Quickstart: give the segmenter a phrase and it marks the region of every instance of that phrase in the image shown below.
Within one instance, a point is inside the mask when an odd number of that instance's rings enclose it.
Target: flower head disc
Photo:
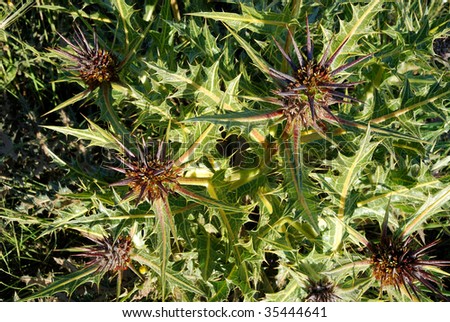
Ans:
[[[346,83],[342,83],[335,81],[335,75],[341,72],[367,58],[372,55],[366,55],[333,70],[330,67],[348,40],[344,40],[332,55],[328,58],[331,42],[326,47],[323,57],[318,62],[314,59],[313,44],[310,35],[308,19],[306,25],[307,40],[306,47],[306,54],[303,54],[296,43],[292,34],[288,28],[288,34],[292,41],[297,61],[291,58],[277,41],[274,39],[275,43],[293,71],[292,76],[269,67],[269,72],[272,77],[280,83],[281,89],[274,92],[280,96],[283,104],[283,113],[289,123],[298,122],[305,126],[314,126],[316,123],[316,119],[331,119],[339,122],[337,117],[333,115],[329,107],[330,105],[338,103],[351,103],[360,101],[339,91],[353,87],[361,82]]]
[[[89,89],[93,90],[102,84],[111,82],[118,81],[118,65],[114,56],[109,52],[103,49],[99,48],[97,35],[94,32],[94,46],[92,47],[89,43],[78,25],[77,24],[73,43],[61,35],[60,36],[69,46],[73,52],[70,52],[59,48],[54,50],[69,59],[74,66],[67,69],[69,70],[76,71],[83,82],[89,86]]]
[[[124,198],[136,197],[136,204],[143,200],[151,202],[157,199],[161,199],[169,194],[177,184],[177,179],[181,170],[175,167],[173,160],[168,160],[165,155],[164,146],[162,142],[159,143],[156,154],[149,153],[147,145],[143,141],[142,150],[140,147],[138,157],[120,143],[121,146],[127,158],[125,159],[119,156],[118,158],[125,167],[124,168],[110,167],[110,168],[126,175],[124,179],[109,186],[128,186],[132,189]]]

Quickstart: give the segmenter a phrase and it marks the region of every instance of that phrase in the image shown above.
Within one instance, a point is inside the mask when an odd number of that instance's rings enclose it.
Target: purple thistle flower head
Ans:
[[[59,48],[55,49],[56,52],[67,58],[72,66],[66,69],[77,72],[82,81],[87,84],[90,90],[93,90],[104,83],[114,82],[119,80],[118,73],[118,65],[115,56],[106,50],[99,48],[97,35],[94,31],[93,40],[93,47],[89,42],[79,26],[76,23],[73,41],[71,41],[58,33],[71,50],[66,50]]]
[[[95,246],[88,246],[81,248],[81,253],[74,255],[81,257],[90,258],[91,260],[85,265],[90,266],[97,266],[97,272],[113,272],[126,270],[129,266],[131,259],[130,255],[132,248],[131,238],[127,237],[120,237],[114,241],[111,237],[100,236],[100,237],[83,233],[84,236],[94,242]]]
[[[128,186],[132,189],[123,197],[126,199],[134,197],[137,205],[143,200],[150,202],[163,198],[169,194],[177,184],[177,179],[181,170],[175,166],[173,161],[166,156],[165,146],[163,142],[159,142],[156,153],[150,153],[148,146],[144,141],[140,147],[138,147],[138,156],[133,153],[121,143],[119,143],[124,153],[125,157],[119,156],[117,158],[125,167],[109,167],[112,169],[121,173],[125,174],[125,178],[117,182],[111,184],[110,186]]]
[[[393,286],[398,290],[406,289],[409,296],[413,299],[413,294],[418,299],[420,290],[416,283],[418,282],[425,286],[431,292],[444,301],[450,301],[447,297],[443,295],[439,288],[441,283],[437,277],[432,274],[430,270],[434,267],[435,268],[450,266],[450,261],[446,260],[441,260],[429,259],[429,254],[435,246],[441,241],[437,240],[418,248],[414,248],[413,243],[414,239],[411,235],[405,238],[402,234],[389,234],[387,224],[387,216],[382,227],[381,238],[378,243],[370,242],[367,246],[371,254],[370,260],[373,277],[381,283],[381,290],[386,286]]]
[[[288,28],[288,35],[292,42],[295,54],[295,58],[288,55],[281,45],[274,39],[276,45],[292,69],[292,74],[287,74],[269,67],[269,73],[279,84],[281,88],[274,92],[279,96],[283,106],[283,113],[287,120],[289,126],[293,123],[299,123],[305,126],[315,126],[317,119],[329,119],[339,122],[339,120],[331,111],[329,106],[338,103],[347,103],[362,102],[341,92],[343,90],[350,89],[362,82],[342,83],[334,78],[337,74],[355,65],[371,56],[367,55],[354,60],[333,70],[330,68],[332,64],[338,56],[349,39],[347,37],[331,56],[329,56],[331,42],[328,44],[322,57],[318,62],[314,58],[314,47],[311,39],[308,20],[306,20],[306,33],[307,37],[306,48],[306,54],[301,51],[295,41],[294,37]]]

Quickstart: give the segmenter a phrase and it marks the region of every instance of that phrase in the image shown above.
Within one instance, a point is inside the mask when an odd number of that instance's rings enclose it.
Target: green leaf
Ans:
[[[166,281],[173,286],[177,286],[181,289],[203,296],[205,296],[204,292],[202,291],[193,284],[192,281],[187,278],[187,276],[183,276],[183,274],[177,273],[170,269],[171,268],[166,268],[165,275]],[[132,259],[142,264],[147,266],[159,275],[162,275],[159,257],[157,258],[152,257],[149,253],[143,253],[134,255]]]
[[[334,166],[340,173],[337,179],[333,184],[336,187],[340,197],[339,204],[338,217],[342,219],[344,216],[348,207],[347,203],[350,192],[354,183],[359,177],[369,161],[375,149],[380,142],[371,142],[371,136],[369,130],[361,141],[359,150],[351,157],[346,157],[340,154]]]
[[[291,280],[286,287],[282,290],[278,292],[266,295],[266,300],[269,302],[278,302],[282,303],[289,302],[296,302],[300,300],[300,292],[301,288],[299,286],[297,281],[293,280]]]
[[[260,122],[269,120],[269,124],[274,122],[282,117],[282,112],[276,110],[268,111],[258,111],[246,110],[246,111],[235,113],[230,113],[219,115],[203,115],[199,117],[184,120],[184,122],[211,122],[215,124],[226,124],[229,126],[237,125],[235,126],[242,126],[243,123],[247,123]]]
[[[169,257],[171,254],[171,249],[170,234],[171,230],[175,237],[175,240],[177,240],[176,236],[176,232],[171,215],[167,197],[159,198],[153,201],[152,208],[155,212],[157,220],[158,247],[160,258],[160,271],[161,281],[162,295],[163,301],[165,300],[166,288],[166,273],[167,265],[169,261]]]
[[[440,87],[441,83],[435,83],[430,89],[428,93],[425,97],[415,97],[410,99],[406,102],[404,107],[399,110],[393,112],[378,118],[371,120],[371,123],[380,123],[390,119],[399,117],[399,116],[409,112],[420,108],[439,100],[448,98],[450,91],[450,85],[448,82],[444,87]]]
[[[193,200],[203,205],[214,208],[218,208],[222,210],[231,212],[238,213],[242,212],[242,209],[237,207],[231,206],[221,201],[214,199],[208,197],[191,191],[183,187],[179,186],[175,187],[175,191],[188,198],[189,199]]]
[[[199,265],[202,272],[202,276],[205,281],[207,281],[211,275],[215,266],[215,264],[219,256],[218,257],[219,242],[216,237],[215,237],[204,229],[202,229],[200,234],[197,235],[197,239],[198,259]]]
[[[317,206],[317,203],[313,195],[311,182],[309,178],[309,169],[304,165],[303,158],[303,148],[300,142],[300,135],[294,135],[292,139],[284,144],[284,150],[283,152],[285,157],[284,164],[285,175],[287,179],[286,184],[287,189],[299,214],[299,217],[303,218],[311,225],[314,230],[313,234],[317,235],[320,230],[318,224],[318,219],[320,215],[320,211]]]
[[[261,56],[261,55],[252,48],[248,42],[241,37],[229,27],[225,24],[225,26],[242,47],[247,53],[250,57],[253,64],[254,64],[262,71],[266,74],[268,75],[269,73],[269,66]]]
[[[218,281],[213,281],[210,283],[214,286],[215,294],[211,297],[210,298],[210,302],[219,302],[226,301],[229,295],[230,289],[229,282],[225,280],[222,280]]]
[[[383,128],[374,124],[375,122],[370,121],[368,125],[359,122],[351,121],[344,121],[341,119],[343,125],[347,125],[366,131],[370,130],[372,132],[380,134],[389,138],[395,138],[403,140],[410,142],[410,141],[423,143],[425,144],[429,144],[429,142],[420,138],[398,132],[394,130]]]
[[[429,219],[432,216],[441,211],[441,207],[447,204],[450,200],[450,186],[446,187],[433,196],[430,196],[426,202],[419,208],[415,214],[411,216],[411,219],[407,222],[402,231],[402,235],[406,237],[421,227],[422,223]]]
[[[350,212],[356,201],[351,196],[352,192],[363,171],[371,160],[372,155],[380,141],[371,141],[372,137],[369,129],[366,134],[359,143],[359,148],[352,157],[348,157],[340,153],[337,159],[333,161],[333,171],[337,172],[337,176],[331,173],[327,176],[319,175],[318,176],[328,192],[335,197],[333,203],[337,204],[337,218],[341,221],[346,222],[345,216],[351,216],[352,213]],[[334,231],[332,238],[331,247],[333,251],[337,251],[342,244],[342,239],[344,232],[344,225],[338,225],[333,227]]]
[[[125,47],[126,45],[125,51],[130,52],[130,38],[129,36],[131,31],[134,30],[131,23],[131,18],[136,11],[132,8],[134,7],[128,5],[125,0],[113,0],[113,4],[116,8],[122,21],[123,25],[123,30],[125,37]]]
[[[157,66],[152,63],[146,62],[147,66],[155,71],[162,79],[164,83],[170,84],[176,87],[180,90],[180,85],[182,89],[188,87],[194,89],[194,93],[198,95],[197,99],[204,104],[207,105],[213,104],[218,106],[222,105],[224,109],[233,111],[235,109],[230,105],[225,102],[224,93],[219,89],[220,87],[218,77],[218,72],[219,62],[217,61],[210,68],[204,67],[203,68],[207,77],[206,79],[200,79],[200,72],[203,67],[197,66],[191,66],[191,73],[193,77],[187,77],[187,71],[180,68],[174,73],[163,68]]]
[[[379,0],[371,1],[365,6],[352,5],[352,17],[351,21],[347,22],[340,20],[340,25],[339,32],[334,43],[341,42],[335,46],[333,43],[334,50],[340,47],[345,43],[343,49],[332,65],[332,67],[341,66],[345,61],[347,54],[350,54],[357,46],[357,41],[362,37],[374,31],[371,27],[375,20],[374,16],[382,9],[383,1]]]
[[[24,15],[25,15],[28,10],[35,4],[33,0],[28,0],[24,3],[21,3],[20,7],[13,10],[5,17],[0,17],[0,32],[3,32],[5,30],[18,19]],[[2,16],[5,12],[3,10],[4,10],[9,6],[3,6],[2,11]],[[8,5],[12,8],[10,9],[15,8],[14,3],[12,6],[8,2]],[[4,41],[1,37],[0,41]]]
[[[43,114],[42,116],[44,116],[57,111],[64,108],[65,107],[73,104],[87,97],[91,92],[91,91],[89,88],[78,94],[61,103],[51,110]]]
[[[121,151],[120,145],[118,143],[116,138],[109,132],[104,130],[93,122],[87,119],[90,125],[88,129],[76,129],[66,126],[41,126],[64,134],[73,136],[80,140],[85,140],[90,142],[88,146],[98,146],[116,150]]]
[[[48,297],[53,295],[57,293],[64,292],[70,295],[80,286],[93,280],[93,275],[97,271],[97,266],[91,266],[75,272],[66,275],[62,277],[57,278],[54,282],[49,285],[42,290],[37,292],[30,296],[21,300],[22,301],[30,301],[44,297]]]
[[[242,15],[233,13],[221,12],[205,12],[189,13],[188,15],[194,16],[226,22],[230,25],[236,30],[239,30],[243,28],[248,28],[254,31],[259,31],[261,26],[267,25],[280,26],[284,26],[288,23],[288,18],[284,15],[276,13],[270,12],[267,13],[259,12],[253,8],[242,3],[241,4]]]

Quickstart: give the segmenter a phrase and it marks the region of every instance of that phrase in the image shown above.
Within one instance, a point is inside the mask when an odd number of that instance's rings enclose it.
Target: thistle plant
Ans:
[[[166,209],[169,207],[167,199],[171,193],[178,193],[186,197],[211,206],[220,207],[224,209],[234,209],[226,204],[208,197],[197,194],[183,187],[183,185],[207,185],[207,180],[200,180],[193,178],[184,175],[187,167],[192,163],[187,161],[193,154],[197,144],[195,143],[175,160],[171,159],[167,150],[167,144],[162,141],[158,141],[156,150],[149,148],[149,145],[143,139],[137,146],[137,153],[134,153],[119,140],[114,137],[115,142],[120,148],[121,152],[116,157],[124,167],[109,166],[109,168],[125,175],[124,179],[110,184],[111,187],[122,186],[128,186],[131,190],[123,196],[123,200],[136,199],[135,203],[136,207],[142,201],[146,201],[152,205],[162,201]],[[209,126],[202,135],[202,137],[207,135],[213,126]]]
[[[186,189],[181,185],[205,185],[210,193],[214,190],[207,179],[188,178],[185,174],[185,167],[189,164],[188,160],[196,148],[197,143],[187,150],[176,160],[172,160],[168,157],[165,144],[160,140],[156,151],[151,151],[143,139],[136,155],[116,138],[116,143],[120,146],[123,155],[117,157],[124,167],[108,167],[125,175],[125,178],[110,185],[111,187],[120,186],[128,186],[131,190],[122,198],[126,200],[133,198],[137,199],[134,205],[138,206],[141,201],[146,201],[151,204],[152,208],[156,215],[159,227],[158,234],[160,240],[161,276],[163,292],[163,298],[165,293],[165,275],[166,267],[171,250],[169,234],[173,235],[175,242],[178,246],[178,237],[170,207],[169,194],[176,193],[209,207],[217,207],[221,209],[222,219],[229,228],[228,220],[225,216],[224,210],[231,211],[240,211],[239,207],[235,208],[221,201],[214,199],[215,195],[213,192],[212,198],[204,196]],[[202,135],[200,139],[204,138],[212,128],[210,125]],[[235,233],[229,229],[230,240],[234,240]]]
[[[339,73],[345,71],[372,56],[370,53],[354,59],[336,68],[332,68],[332,65],[350,39],[351,34],[347,36],[330,55],[332,40],[326,45],[322,56],[319,60],[314,53],[314,47],[307,17],[306,22],[306,42],[305,51],[301,50],[289,28],[287,28],[289,40],[285,43],[292,43],[294,51],[294,56],[287,53],[277,40],[273,38],[274,43],[291,68],[291,74],[263,65],[263,69],[275,80],[279,88],[273,92],[277,96],[259,100],[264,101],[270,104],[279,106],[279,108],[253,116],[230,114],[223,117],[222,121],[227,122],[231,120],[239,122],[258,122],[270,120],[287,120],[282,137],[286,138],[294,136],[294,142],[298,142],[298,137],[301,130],[312,126],[318,132],[322,134],[324,130],[318,125],[317,121],[327,121],[337,124],[341,123],[359,127],[356,123],[341,118],[333,113],[330,106],[338,104],[364,103],[359,100],[342,92],[352,89],[363,81],[351,82],[345,82],[343,78],[339,77]],[[198,117],[196,120],[208,120],[221,122],[221,116],[209,117]]]
[[[108,273],[117,277],[116,292],[116,300],[119,300],[122,289],[123,272],[130,269],[143,281],[141,274],[137,271],[132,263],[132,257],[135,251],[131,236],[119,236],[115,238],[106,235],[83,231],[80,233],[86,238],[95,243],[94,245],[87,245],[66,250],[76,252],[73,256],[88,259],[88,262],[84,263],[84,268],[74,273],[72,278],[82,283],[85,281],[84,276],[89,275],[97,277],[99,282],[104,275]]]
[[[67,106],[75,103],[89,96],[98,87],[101,93],[99,103],[102,110],[102,114],[112,125],[115,132],[123,134],[128,132],[121,122],[117,113],[112,104],[112,98],[111,89],[112,83],[120,83],[119,72],[127,62],[131,56],[132,50],[120,63],[114,54],[108,50],[100,48],[97,34],[94,30],[93,37],[93,45],[88,41],[87,37],[78,24],[75,24],[75,31],[72,41],[58,33],[61,38],[69,47],[69,49],[56,48],[51,50],[65,59],[67,65],[65,69],[75,73],[75,76],[87,85],[87,89],[63,102],[44,114],[45,115],[55,112]]]
[[[87,85],[87,89],[63,102],[44,114],[45,115],[52,113],[86,98],[98,88],[101,94],[98,98],[98,104],[101,109],[101,114],[111,125],[115,133],[122,135],[129,132],[121,121],[120,116],[113,105],[112,90],[113,83],[124,90],[128,85],[119,79],[119,73],[130,60],[143,40],[143,37],[137,41],[134,42],[133,46],[125,46],[124,58],[119,61],[116,55],[110,50],[100,47],[98,35],[94,30],[93,35],[92,45],[85,34],[76,22],[73,40],[70,40],[58,33],[61,39],[68,45],[68,49],[57,48],[51,50],[66,61],[67,65],[65,69],[75,73],[75,76]],[[149,31],[149,26],[142,32],[141,37]],[[128,43],[128,36],[123,40]]]
[[[0,301],[92,300],[149,301],[443,301],[449,298],[449,259],[447,253],[450,205],[448,153],[448,43],[448,1],[328,1],[319,6],[316,1],[195,1],[133,2],[122,0],[75,2],[65,9],[56,0],[35,6],[31,0],[21,5],[11,0],[0,9],[0,62],[3,103],[0,113],[0,259]],[[75,108],[87,98],[90,108]],[[382,220],[387,208],[390,214],[389,225]],[[73,82],[81,89],[72,96]]]
[[[123,196],[123,200],[127,201],[134,198],[136,207],[143,201],[150,203],[158,216],[161,225],[165,226],[165,223],[169,223],[173,233],[176,234],[170,210],[169,195],[173,193],[177,193],[187,198],[210,207],[218,207],[224,210],[233,211],[238,211],[238,209],[223,202],[210,197],[199,194],[183,187],[183,185],[194,185],[205,186],[209,191],[213,191],[207,178],[202,179],[196,178],[191,178],[185,175],[186,169],[190,164],[188,160],[194,152],[196,144],[187,149],[180,157],[175,160],[171,160],[166,149],[166,145],[163,141],[159,141],[156,151],[149,148],[148,144],[143,140],[137,147],[138,153],[134,153],[118,140],[115,138],[115,143],[120,147],[121,153],[116,156],[124,167],[109,166],[109,168],[125,175],[124,179],[110,184],[110,187],[127,186],[131,189]],[[202,135],[207,135],[212,128],[210,125]]]

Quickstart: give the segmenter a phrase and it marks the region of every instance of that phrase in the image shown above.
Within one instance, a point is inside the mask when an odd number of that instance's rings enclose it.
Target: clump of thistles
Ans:
[[[295,41],[293,36],[288,28],[288,34],[292,41],[296,58],[296,61],[290,56],[286,52],[278,42],[274,39],[275,43],[290,66],[292,70],[292,74],[287,74],[269,67],[269,72],[272,77],[279,82],[281,89],[275,92],[281,99],[283,116],[287,119],[288,127],[302,125],[316,127],[316,119],[340,120],[331,112],[329,106],[338,103],[351,103],[360,101],[340,91],[352,88],[361,82],[346,83],[342,83],[335,79],[337,74],[355,65],[365,59],[372,55],[367,55],[354,60],[346,64],[332,70],[331,66],[340,53],[342,49],[349,39],[345,39],[329,58],[331,41],[327,46],[321,59],[317,62],[314,57],[313,47],[313,43],[311,39],[308,21],[306,19],[306,53],[302,53]]]
[[[137,156],[120,143],[125,157],[119,156],[117,158],[123,165],[123,167],[109,167],[112,169],[124,174],[124,179],[110,185],[111,186],[128,186],[132,189],[124,196],[124,199],[132,198],[136,198],[136,205],[145,200],[151,202],[157,199],[165,198],[169,193],[173,192],[174,187],[177,186],[177,178],[179,177],[180,169],[174,166],[173,160],[168,159],[165,152],[165,146],[163,142],[159,142],[156,153],[149,151],[148,146],[145,142],[142,142],[142,146],[138,147],[138,152]]]
[[[383,225],[381,239],[379,243],[370,243],[367,245],[371,255],[370,261],[372,270],[373,277],[379,281],[381,285],[381,290],[387,286],[394,286],[398,291],[405,290],[412,299],[411,291],[419,299],[420,288],[415,283],[419,282],[442,300],[447,301],[450,300],[442,294],[438,287],[441,284],[438,278],[428,271],[433,268],[450,266],[450,261],[429,259],[428,256],[434,246],[439,243],[439,239],[416,249],[412,245],[414,240],[411,236],[405,237],[401,234],[397,235],[388,235],[387,223]]]
[[[82,81],[92,90],[104,83],[108,83],[118,81],[118,65],[115,56],[106,50],[99,48],[97,35],[94,31],[93,40],[93,46],[90,45],[85,36],[78,25],[75,25],[76,28],[73,41],[71,41],[59,34],[62,39],[67,43],[72,51],[68,51],[60,48],[54,50],[68,59],[73,66],[66,68],[69,70],[77,72]]]
[[[123,271],[128,268],[131,260],[130,253],[132,249],[132,243],[130,237],[120,237],[114,240],[110,237],[103,236],[99,237],[86,234],[82,234],[87,238],[94,242],[96,245],[90,247],[88,246],[78,249],[83,253],[76,254],[75,256],[83,257],[92,259],[85,265],[89,267],[92,266],[97,266],[97,272],[103,272],[101,273],[110,272]]]

